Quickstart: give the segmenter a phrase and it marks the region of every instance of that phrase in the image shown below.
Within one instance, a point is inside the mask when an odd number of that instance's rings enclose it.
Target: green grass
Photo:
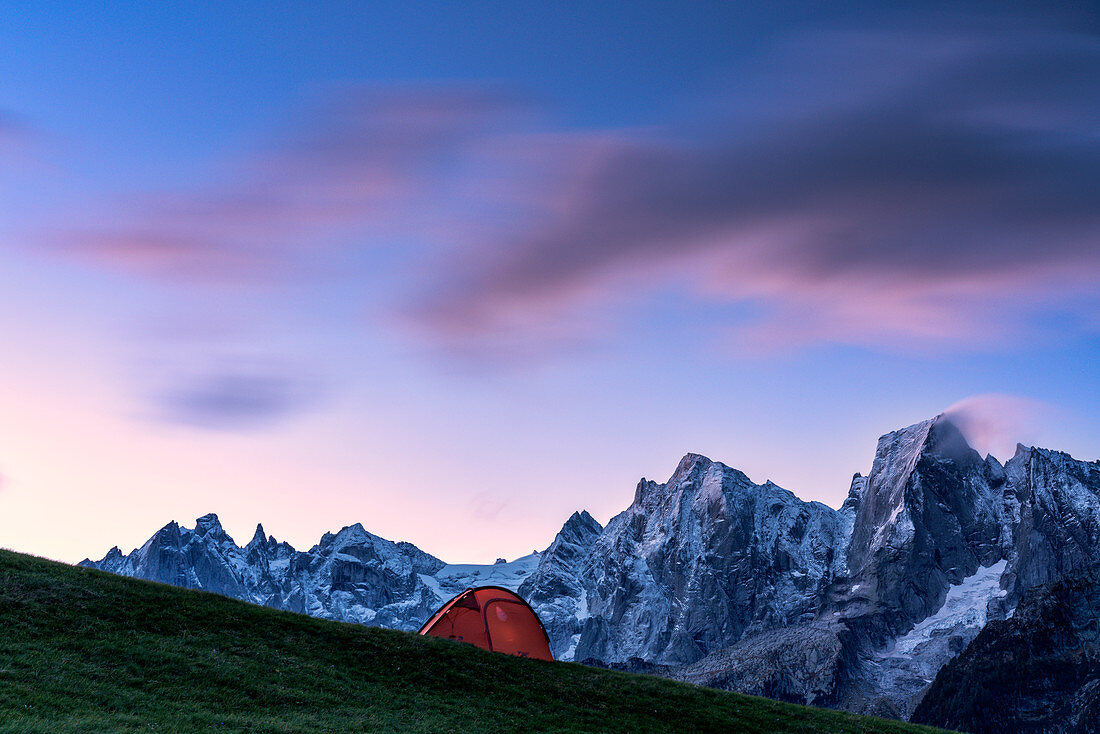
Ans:
[[[0,732],[246,731],[251,732],[447,732],[612,731],[635,732],[931,732],[936,730],[695,687],[649,676],[631,675],[570,664],[517,659],[458,644],[392,631],[332,622],[267,609],[209,594],[124,578],[0,550]]]

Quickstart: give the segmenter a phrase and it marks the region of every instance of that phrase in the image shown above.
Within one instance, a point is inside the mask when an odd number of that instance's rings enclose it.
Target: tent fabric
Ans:
[[[503,587],[485,586],[465,590],[442,606],[420,629],[419,634],[470,643],[486,650],[542,660],[553,660],[548,637],[536,613],[521,597]]]

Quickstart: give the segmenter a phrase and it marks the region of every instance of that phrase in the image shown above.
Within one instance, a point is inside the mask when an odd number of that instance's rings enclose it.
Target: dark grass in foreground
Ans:
[[[267,732],[350,731],[471,731],[878,732],[930,732],[935,730],[688,686],[654,677],[631,675],[570,664],[516,659],[458,644],[393,631],[325,621],[259,607],[217,596],[77,568],[0,550],[0,732],[190,731],[211,730]]]

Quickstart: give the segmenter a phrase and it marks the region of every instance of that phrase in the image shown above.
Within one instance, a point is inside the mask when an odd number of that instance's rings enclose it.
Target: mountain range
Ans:
[[[416,628],[443,602],[467,586],[494,584],[517,590],[543,618],[557,659],[653,672],[691,682],[798,702],[907,719],[918,705],[931,712],[952,690],[932,681],[988,625],[1010,619],[1028,590],[1087,569],[1100,560],[1100,463],[1077,461],[1065,453],[1020,445],[1006,463],[978,454],[948,417],[942,415],[880,437],[869,474],[856,474],[840,509],[804,500],[770,482],[755,484],[742,472],[694,453],[686,455],[666,483],[640,480],[632,504],[603,527],[585,511],[573,514],[545,551],[493,565],[449,565],[411,545],[382,539],[356,524],[325,535],[315,547],[302,552],[258,530],[243,548],[225,533],[214,514],[199,518],[193,531],[171,522],[129,555],[114,547],[103,559],[80,564],[120,574],[205,590],[274,607],[327,618],[407,630]]]

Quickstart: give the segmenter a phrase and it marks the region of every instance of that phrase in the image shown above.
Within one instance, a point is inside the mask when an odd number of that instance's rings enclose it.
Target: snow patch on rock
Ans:
[[[921,645],[929,641],[935,634],[960,628],[980,629],[987,622],[987,609],[991,600],[1005,597],[1008,592],[1000,587],[1000,581],[1008,562],[1002,559],[991,566],[980,569],[961,583],[950,588],[944,603],[939,611],[917,624],[910,632],[895,640],[892,652],[896,654],[910,654]]]

